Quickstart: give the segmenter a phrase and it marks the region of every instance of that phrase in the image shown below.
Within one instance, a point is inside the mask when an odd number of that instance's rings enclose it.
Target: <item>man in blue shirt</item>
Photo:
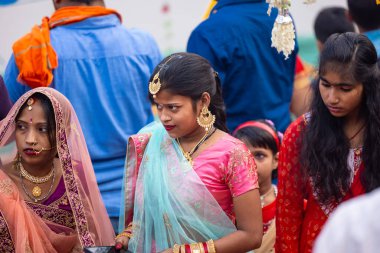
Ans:
[[[228,128],[232,131],[240,124],[249,120],[260,119],[270,119],[275,122],[276,126],[280,131],[284,131],[290,122],[290,104],[292,95],[295,70],[295,51],[286,61],[283,54],[278,54],[275,48],[271,48],[271,31],[278,11],[273,10],[271,16],[267,15],[268,4],[263,0],[219,0],[211,12],[210,17],[199,25],[192,33],[188,42],[187,51],[196,53],[208,59],[220,76],[222,81],[223,95],[226,106]]]
[[[148,80],[154,68],[162,59],[157,45],[151,35],[136,29],[127,29],[121,25],[120,16],[115,14],[96,15],[80,21],[58,26],[50,30],[50,40],[58,59],[58,65],[53,71],[53,81],[50,86],[64,94],[70,101],[75,109],[82,127],[93,164],[100,190],[108,212],[116,228],[119,213],[122,181],[127,142],[130,135],[135,133],[146,124],[153,120],[150,104],[148,100]],[[5,82],[11,98],[13,102],[31,88],[16,81],[20,71],[13,54],[5,70]],[[67,0],[54,0],[56,11],[54,15],[67,11],[66,6],[76,11],[93,13],[96,8],[104,9],[104,1],[80,0],[73,1]],[[73,12],[72,17],[77,16],[77,12]]]

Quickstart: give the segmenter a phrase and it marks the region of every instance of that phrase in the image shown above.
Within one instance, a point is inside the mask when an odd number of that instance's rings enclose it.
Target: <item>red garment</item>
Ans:
[[[302,180],[299,159],[300,148],[297,142],[301,132],[305,128],[307,120],[305,114],[291,124],[284,135],[283,144],[280,153],[278,171],[278,190],[277,203],[276,226],[276,253],[297,253],[312,252],[312,247],[317,236],[320,232],[329,215],[340,203],[332,203],[328,205],[323,205],[316,199],[317,193],[313,191],[311,180]],[[355,169],[356,173],[353,180],[350,190],[343,199],[343,201],[365,193],[365,191],[360,181],[360,175],[364,168],[363,164],[359,163]],[[307,202],[306,210],[304,209],[304,198]],[[361,154],[356,155],[360,158]]]
[[[263,227],[263,233],[265,234],[267,231],[269,227],[275,218],[276,212],[276,198],[273,202],[267,205],[262,208]]]
[[[299,55],[297,55],[296,58],[296,63],[295,74],[299,74],[301,72],[305,70],[304,65]]]

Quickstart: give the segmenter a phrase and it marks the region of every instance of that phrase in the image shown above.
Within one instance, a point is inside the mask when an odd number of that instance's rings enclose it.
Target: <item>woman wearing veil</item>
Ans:
[[[82,248],[98,245],[111,245],[113,241],[113,230],[100,196],[91,162],[83,135],[76,115],[70,103],[62,94],[50,88],[37,88],[26,93],[17,101],[0,125],[0,252],[82,252]]]
[[[194,54],[178,53],[165,58],[155,69],[149,84],[150,98],[157,108],[160,121],[152,123],[130,138],[126,162],[124,194],[120,224],[122,232],[117,236],[117,246],[126,248],[133,252],[219,252],[247,252],[260,246],[262,235],[262,223],[256,166],[252,155],[244,144],[227,133],[224,109],[219,78],[206,59]]]

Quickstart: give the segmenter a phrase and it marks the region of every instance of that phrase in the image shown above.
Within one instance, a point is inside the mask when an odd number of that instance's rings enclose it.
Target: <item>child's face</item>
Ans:
[[[323,101],[327,108],[334,117],[355,117],[359,112],[362,101],[363,95],[363,83],[358,83],[348,78],[345,78],[336,72],[332,71],[327,71],[326,73],[320,76],[319,88],[321,95]]]
[[[272,171],[277,168],[278,162],[278,153],[274,155],[271,149],[267,148],[258,147],[254,147],[250,145],[247,145],[247,146],[252,154],[256,163],[259,180],[259,185],[262,185],[264,183],[271,183],[272,179]]]

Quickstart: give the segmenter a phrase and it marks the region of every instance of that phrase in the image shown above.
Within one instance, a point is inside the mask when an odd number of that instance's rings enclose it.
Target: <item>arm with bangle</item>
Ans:
[[[203,242],[192,243],[179,245],[175,244],[172,249],[166,250],[160,253],[216,253],[243,252],[247,252],[253,249],[256,249],[260,247],[263,233],[262,230],[262,224],[260,203],[260,199],[258,189],[255,189],[233,198],[234,210],[236,217],[237,228],[238,230],[219,239],[215,240],[210,240]]]
[[[216,253],[214,242],[212,239],[211,239],[206,242],[193,243],[189,244],[185,244],[181,245],[175,244],[173,247],[173,253]]]
[[[131,221],[128,226],[119,234],[115,237],[115,247],[117,250],[121,250],[122,248],[127,249],[129,240],[132,236],[133,232],[133,224]]]

